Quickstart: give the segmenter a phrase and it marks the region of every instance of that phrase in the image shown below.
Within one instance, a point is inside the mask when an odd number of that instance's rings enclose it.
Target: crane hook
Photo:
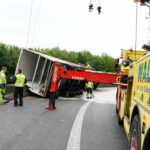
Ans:
[[[89,5],[89,12],[92,12],[93,8],[93,4],[91,2]]]
[[[97,8],[99,16],[101,12],[100,0],[99,1],[99,6]]]
[[[101,6],[99,6],[97,7],[98,13],[99,15],[101,12]]]

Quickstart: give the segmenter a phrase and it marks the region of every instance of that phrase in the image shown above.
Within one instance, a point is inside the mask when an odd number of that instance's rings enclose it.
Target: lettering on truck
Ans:
[[[139,64],[138,69],[138,82],[141,82],[150,83],[150,60],[148,61],[143,62],[145,63]]]

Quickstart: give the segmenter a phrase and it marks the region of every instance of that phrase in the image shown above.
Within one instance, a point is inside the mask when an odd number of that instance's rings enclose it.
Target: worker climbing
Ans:
[[[1,71],[0,72],[0,104],[3,104],[4,102],[4,95],[6,91],[6,77],[5,72],[6,74],[7,68],[6,67],[2,67]]]
[[[92,69],[91,65],[87,62],[85,68],[87,70],[92,70]]]

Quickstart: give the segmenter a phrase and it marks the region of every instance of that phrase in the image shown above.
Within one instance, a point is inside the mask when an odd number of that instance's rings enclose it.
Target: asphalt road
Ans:
[[[95,98],[91,101],[87,101],[85,95],[74,98],[59,98],[56,103],[57,110],[53,111],[49,111],[45,109],[48,103],[48,99],[46,99],[35,97],[28,97],[24,99],[24,107],[14,107],[12,103],[0,106],[0,150],[129,150],[128,142],[125,134],[123,128],[118,125],[117,121],[117,117],[115,113],[115,88],[101,88],[94,92]]]

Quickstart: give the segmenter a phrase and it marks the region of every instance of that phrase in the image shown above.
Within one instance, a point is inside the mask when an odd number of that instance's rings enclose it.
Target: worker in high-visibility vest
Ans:
[[[6,91],[6,77],[5,72],[6,74],[7,68],[6,67],[2,67],[1,71],[0,72],[0,104],[3,104],[4,102],[4,95]]]
[[[91,69],[91,68],[90,64],[87,63],[85,67],[86,68]]]
[[[23,74],[21,69],[18,69],[18,73],[14,78],[15,83],[14,86],[15,86],[14,91],[14,106],[18,106],[18,95],[19,97],[19,106],[23,106],[23,91],[24,85],[27,81],[25,75]]]
[[[85,86],[87,93],[87,99],[91,99],[93,95],[93,82],[87,81],[89,82],[86,82]]]

